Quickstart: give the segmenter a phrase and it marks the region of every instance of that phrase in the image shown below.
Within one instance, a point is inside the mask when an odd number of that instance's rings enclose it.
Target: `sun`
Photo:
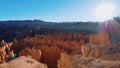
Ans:
[[[95,13],[94,11],[95,15],[95,17],[96,17],[98,21],[105,21],[113,18],[115,14],[116,9],[116,5],[112,3],[103,3],[98,5],[97,5],[95,9]]]

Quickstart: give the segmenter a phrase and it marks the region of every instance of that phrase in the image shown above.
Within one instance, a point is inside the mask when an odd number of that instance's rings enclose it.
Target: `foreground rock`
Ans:
[[[61,56],[60,60],[58,62],[58,68],[120,68],[120,61],[108,61],[97,59],[88,58],[84,58],[79,55],[77,55],[71,56],[64,53],[62,53]]]
[[[83,58],[79,56],[75,56],[75,58],[72,62],[73,68],[120,68],[120,61],[108,61],[97,59],[87,58]]]
[[[113,54],[119,52],[120,52],[120,42],[117,43],[115,43],[108,46],[110,47],[107,47],[107,54]]]
[[[118,52],[116,53],[110,54],[102,56],[100,59],[105,60],[109,60],[116,61],[120,61],[120,52]]]
[[[61,53],[61,57],[59,61],[58,59],[58,66],[57,64],[58,68],[73,68],[73,65],[70,63],[73,61],[73,57],[68,55],[65,53]]]
[[[112,44],[108,46],[103,46],[105,47],[101,46],[92,44],[85,44],[81,46],[82,57],[83,56],[85,58],[100,58],[104,60],[116,60],[114,61],[119,60],[120,60],[120,42],[117,43],[113,44]]]
[[[101,55],[101,59],[105,60],[109,60],[118,61],[119,60],[120,62],[120,42],[112,44],[107,47],[106,48],[106,54],[102,56]]]
[[[40,63],[35,60],[34,59],[22,56],[18,58],[13,60],[8,63],[6,63],[0,64],[0,68],[46,68],[48,67],[44,64]]]
[[[105,48],[106,47],[102,47],[97,45],[89,44],[84,44],[86,45],[82,45],[81,48],[82,56],[85,58],[92,58],[90,57],[95,58],[99,58],[105,54],[106,53]]]

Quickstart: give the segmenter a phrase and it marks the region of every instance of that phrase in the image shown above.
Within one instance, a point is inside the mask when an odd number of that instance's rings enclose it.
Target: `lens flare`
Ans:
[[[96,17],[98,21],[103,21],[111,19],[115,16],[116,6],[115,4],[111,3],[103,3],[98,5],[97,5],[95,9],[95,13],[94,11],[95,15],[95,17]]]

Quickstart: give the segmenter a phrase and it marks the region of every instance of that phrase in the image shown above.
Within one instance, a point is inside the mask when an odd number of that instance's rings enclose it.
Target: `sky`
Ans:
[[[38,19],[45,21],[54,22],[63,22],[67,21],[65,22],[74,21],[97,21],[95,16],[94,13],[95,13],[94,11],[97,5],[103,2],[103,0],[0,0],[0,20],[27,20],[25,19],[29,20]],[[105,1],[109,2],[114,3],[117,8],[116,12],[115,12],[114,16],[119,16],[120,10],[120,0],[107,0]]]

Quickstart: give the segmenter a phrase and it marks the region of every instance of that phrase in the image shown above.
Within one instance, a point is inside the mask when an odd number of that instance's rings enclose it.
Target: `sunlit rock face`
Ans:
[[[15,56],[14,52],[12,48],[13,46],[13,42],[8,42],[8,43],[3,40],[0,42],[0,63],[1,63],[11,60],[7,58],[14,57],[15,57]]]
[[[61,56],[59,60],[58,61],[58,65],[57,63],[58,68],[73,68],[72,63],[71,63],[73,60],[73,56],[68,55],[65,53],[61,53]]]
[[[0,64],[0,68],[47,68],[47,65],[45,64],[40,63],[35,60],[34,59],[23,56],[19,57],[13,60],[8,63],[6,63]]]
[[[79,55],[68,55],[64,53],[62,53],[61,56],[60,60],[58,62],[58,68],[120,68],[120,61],[106,61],[98,59],[89,58],[85,58]]]
[[[91,34],[90,37],[89,43],[91,43],[97,45],[105,46],[110,44],[110,39],[109,35],[106,30],[105,27],[104,29],[100,29],[100,31],[96,34]]]
[[[97,45],[91,44],[84,44],[86,45],[82,45],[81,48],[82,56],[85,58],[99,58],[105,54],[106,52],[104,48],[105,47],[101,47]]]
[[[105,47],[91,44],[86,44],[81,46],[82,57],[83,56],[85,58],[100,58],[104,60],[116,60],[114,61],[120,60],[120,42],[114,44],[110,44],[110,45]]]

